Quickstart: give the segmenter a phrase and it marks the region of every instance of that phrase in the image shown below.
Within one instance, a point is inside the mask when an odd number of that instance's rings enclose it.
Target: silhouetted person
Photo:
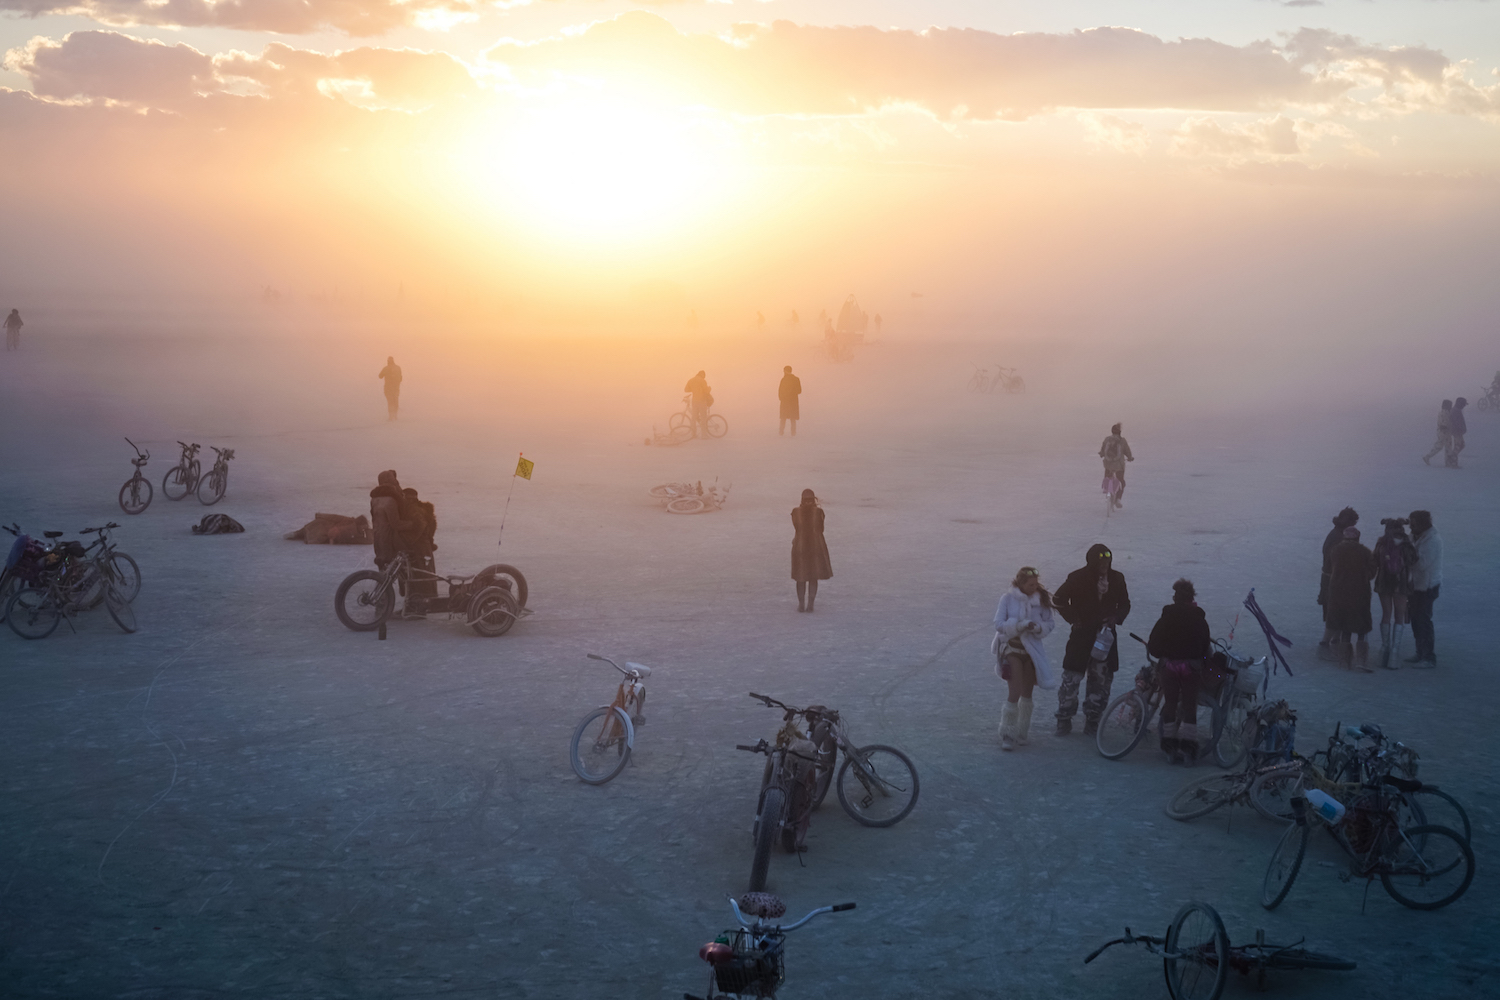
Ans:
[[[1418,667],[1427,668],[1436,667],[1433,609],[1442,581],[1442,541],[1434,529],[1430,512],[1416,509],[1409,517],[1413,540],[1417,553],[1417,559],[1412,571],[1412,592],[1408,599],[1408,609],[1411,621],[1411,628],[1416,647],[1415,655],[1403,661]]]
[[[1195,604],[1195,589],[1191,581],[1181,578],[1173,584],[1173,602],[1164,607],[1148,638],[1147,652],[1158,659],[1158,674],[1162,691],[1161,724],[1161,747],[1173,764],[1196,764],[1200,750],[1197,722],[1197,704],[1206,660],[1212,652],[1210,631],[1204,611]]]
[[[386,470],[379,473],[377,486],[370,491],[371,502],[370,507],[375,564],[382,570],[403,547],[401,534],[411,529],[411,525],[402,518],[402,508],[406,501],[395,470]]]
[[[1127,441],[1121,434],[1121,424],[1117,423],[1112,425],[1110,433],[1104,440],[1099,451],[1107,477],[1111,473],[1120,485],[1115,497],[1114,506],[1118,508],[1123,506],[1121,499],[1125,488],[1125,463],[1134,459]]]
[[[1439,452],[1448,451],[1453,401],[1444,399],[1442,403],[1438,420],[1436,440],[1432,448],[1423,457],[1424,464],[1430,464],[1430,459]]]
[[[684,391],[691,395],[690,405],[692,413],[695,436],[708,437],[707,423],[710,407],[713,401],[711,390],[706,381],[706,371],[700,370],[694,377],[690,378],[684,386]]]
[[[1108,651],[1102,659],[1092,656],[1100,632],[1107,628],[1113,640],[1117,640],[1116,627],[1123,623],[1130,611],[1129,595],[1123,575],[1112,569],[1112,553],[1106,545],[1096,543],[1087,550],[1085,567],[1071,573],[1053,595],[1054,605],[1060,616],[1072,626],[1063,659],[1063,677],[1058,694],[1057,735],[1064,736],[1071,732],[1072,719],[1079,707],[1078,691],[1081,683],[1087,678],[1086,696],[1084,701],[1085,735],[1095,735],[1119,661],[1118,641],[1111,641]]]
[[[1338,655],[1333,645],[1337,632],[1329,623],[1328,606],[1328,590],[1333,568],[1332,559],[1333,550],[1342,541],[1344,528],[1355,526],[1359,520],[1359,513],[1351,507],[1345,507],[1331,519],[1333,526],[1325,538],[1322,548],[1322,569],[1317,602],[1322,609],[1325,628],[1323,636],[1318,645],[1317,656],[1325,660],[1338,660]]]
[[[403,376],[400,367],[395,364],[393,357],[388,357],[386,365],[377,376],[385,381],[384,390],[388,405],[388,420],[396,421],[398,413],[400,388]]]
[[[18,350],[20,343],[20,330],[24,324],[17,309],[13,308],[4,322],[6,333],[6,350]]]
[[[408,552],[412,568],[423,570],[435,577],[435,563],[433,555],[437,547],[434,538],[437,527],[434,504],[420,500],[417,489],[403,488],[402,516],[412,528],[399,534],[403,549]],[[407,609],[415,613],[424,613],[426,600],[437,597],[436,579],[414,573],[408,594]]]
[[[1467,428],[1463,411],[1467,404],[1466,397],[1457,397],[1454,401],[1449,420],[1449,440],[1445,458],[1445,467],[1459,468],[1458,457],[1465,445],[1464,438]]]
[[[1371,585],[1376,569],[1373,552],[1361,543],[1359,529],[1350,525],[1343,530],[1343,540],[1334,547],[1331,557],[1332,568],[1326,606],[1326,623],[1336,634],[1338,660],[1343,666],[1369,673],[1367,637],[1373,626],[1371,610]]]
[[[795,532],[792,549],[791,575],[796,584],[799,612],[813,612],[819,581],[832,578],[830,557],[824,536],[824,513],[812,489],[803,489],[801,496],[801,504],[790,513]]]
[[[791,422],[791,435],[796,436],[796,426],[800,415],[799,404],[799,397],[802,390],[800,379],[792,374],[792,366],[784,366],[784,375],[779,384],[778,395],[780,402],[780,421],[778,435],[784,434],[787,422]]]

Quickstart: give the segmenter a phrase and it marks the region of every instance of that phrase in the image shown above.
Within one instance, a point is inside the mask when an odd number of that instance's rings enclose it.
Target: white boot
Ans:
[[[1029,698],[1020,698],[1017,704],[1018,712],[1015,741],[1018,745],[1027,746],[1029,730],[1033,709],[1033,700]]]
[[[1381,637],[1380,664],[1383,668],[1390,668],[1392,653],[1391,639],[1393,625],[1389,622],[1383,622],[1379,625]]]
[[[1002,749],[1008,751],[1014,748],[1013,736],[1015,729],[1018,712],[1017,705],[1007,701],[1003,708],[999,727]]]
[[[1394,670],[1400,669],[1400,647],[1406,625],[1399,623],[1392,624],[1391,633],[1390,652],[1387,658],[1383,653],[1382,666]]]

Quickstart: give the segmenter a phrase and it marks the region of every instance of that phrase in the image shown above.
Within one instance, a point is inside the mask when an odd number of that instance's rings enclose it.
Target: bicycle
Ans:
[[[1272,821],[1285,821],[1290,815],[1284,814],[1280,804],[1284,802],[1281,792],[1291,781],[1299,781],[1302,763],[1293,750],[1296,715],[1283,700],[1256,706],[1252,711],[1252,721],[1263,736],[1249,752],[1251,758],[1243,771],[1205,776],[1186,785],[1171,798],[1164,810],[1168,816],[1181,822],[1202,817],[1225,805],[1248,804],[1259,814]]]
[[[803,926],[815,917],[825,913],[845,912],[857,908],[853,902],[814,909],[796,922],[785,926],[769,922],[786,914],[785,904],[776,896],[761,892],[749,892],[737,902],[730,896],[729,902],[739,927],[727,929],[699,949],[699,957],[712,966],[708,989],[703,999],[686,993],[683,1000],[709,1000],[722,995],[775,999],[777,990],[785,981],[784,956],[785,935]]]
[[[110,550],[106,542],[91,559],[81,542],[69,541],[57,544],[43,555],[41,570],[33,583],[16,591],[5,604],[5,620],[16,634],[28,640],[42,639],[52,634],[60,620],[67,619],[72,630],[72,615],[104,603],[112,619],[127,635],[138,630],[131,604],[119,587],[121,583],[109,558]],[[56,539],[62,532],[43,532],[46,537]]]
[[[730,487],[719,488],[714,484],[705,489],[699,481],[696,492],[691,492],[670,498],[665,504],[665,511],[674,514],[696,514],[720,510],[727,501]]]
[[[968,391],[976,393],[986,393],[990,391],[990,383],[988,369],[982,369],[971,361],[974,371],[967,385]]]
[[[1344,882],[1359,876],[1369,882],[1378,876],[1389,895],[1402,905],[1419,910],[1437,910],[1450,904],[1465,894],[1474,876],[1475,860],[1468,841],[1450,828],[1429,824],[1401,827],[1401,798],[1388,795],[1386,787],[1405,794],[1418,790],[1422,783],[1387,774],[1378,784],[1343,784],[1320,779],[1312,770],[1303,772],[1330,801],[1326,805],[1332,816],[1310,808],[1306,796],[1291,799],[1294,818],[1275,848],[1262,883],[1260,902],[1265,909],[1275,909],[1286,897],[1300,869],[1313,825],[1322,825],[1351,861],[1348,870],[1339,874]]]
[[[82,529],[81,535],[97,534],[97,538],[85,548],[84,555],[101,570],[96,579],[100,584],[107,579],[113,581],[126,603],[133,603],[141,589],[141,575],[139,567],[133,557],[116,549],[107,532],[120,526],[114,522],[109,522],[103,526]],[[87,607],[95,607],[104,598],[102,585],[90,591]]]
[[[376,631],[394,613],[397,595],[406,595],[412,583],[443,583],[448,587],[448,595],[405,599],[402,613],[407,617],[424,617],[430,613],[445,613],[451,618],[460,617],[482,637],[496,637],[506,634],[518,619],[531,613],[526,607],[529,587],[519,569],[506,564],[492,564],[473,577],[445,576],[412,565],[409,554],[401,550],[382,569],[353,572],[341,582],[335,593],[335,612],[341,623],[353,631]]]
[[[143,474],[142,470],[149,460],[150,455],[149,451],[143,453],[129,438],[125,438],[136,452],[137,457],[131,460],[135,473],[121,488],[118,495],[118,504],[126,514],[135,515],[143,512],[150,504],[153,498],[153,489],[151,483]]]
[[[201,503],[205,505],[214,505],[223,498],[227,490],[228,472],[228,462],[236,456],[233,449],[222,449],[212,447],[217,456],[214,466],[198,480],[195,491]]]
[[[590,653],[587,658],[607,662],[623,675],[614,700],[610,705],[595,709],[584,717],[575,729],[570,746],[570,758],[573,770],[586,783],[597,785],[606,783],[618,775],[629,761],[633,749],[636,727],[644,723],[645,681],[651,674],[651,667],[628,661],[623,668],[610,658]]]
[[[1023,394],[1026,390],[1024,379],[1016,374],[1017,369],[997,366],[997,373],[990,385],[989,391],[993,392],[997,385],[1009,394]]]
[[[1114,510],[1121,506],[1119,499],[1124,487],[1112,472],[1107,472],[1101,484],[1101,491],[1106,501],[1106,519],[1110,518]]]
[[[1174,1000],[1218,1000],[1224,989],[1230,968],[1246,976],[1255,975],[1257,987],[1264,990],[1267,971],[1308,969],[1332,971],[1351,971],[1357,967],[1355,962],[1302,948],[1305,938],[1290,945],[1267,944],[1264,931],[1257,928],[1255,944],[1232,947],[1218,912],[1207,903],[1192,902],[1183,906],[1173,919],[1164,938],[1135,934],[1126,926],[1124,937],[1107,942],[1084,959],[1084,964],[1089,964],[1107,949],[1118,944],[1141,944],[1154,955],[1162,957],[1168,995]]]
[[[684,409],[671,415],[668,422],[670,437],[675,440],[684,440],[698,437],[698,428],[695,419],[691,393],[683,397]],[[709,438],[722,438],[727,432],[728,426],[727,419],[718,414],[710,414],[705,419],[703,429]]]
[[[178,464],[167,471],[162,480],[163,494],[170,500],[179,501],[196,491],[201,477],[201,465],[196,456],[202,447],[196,443],[190,444],[178,441],[182,451]]]

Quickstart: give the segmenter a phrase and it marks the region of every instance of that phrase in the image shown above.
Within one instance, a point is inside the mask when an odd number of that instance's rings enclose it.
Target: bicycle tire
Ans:
[[[133,477],[124,483],[117,498],[119,506],[127,515],[138,515],[148,508],[153,498],[154,492],[150,480],[143,477]],[[144,487],[144,499],[141,498],[141,491]]]
[[[394,610],[395,596],[390,588],[386,588],[375,603],[368,598],[381,589],[382,574],[368,569],[351,574],[342,581],[335,593],[335,610],[340,622],[350,629],[356,631],[374,631]],[[350,592],[356,585],[366,581],[373,582],[375,587],[363,589],[355,599],[355,609],[370,609],[357,618],[346,609]]]
[[[797,854],[797,829],[801,815],[811,812],[811,807],[806,800],[808,791],[801,782],[795,781],[788,787],[786,822],[782,824],[780,841],[784,853]]]
[[[1472,882],[1475,870],[1475,862],[1472,850],[1467,840],[1450,828],[1427,824],[1402,831],[1406,843],[1418,839],[1422,844],[1421,852],[1427,857],[1417,857],[1425,871],[1397,872],[1382,869],[1380,873],[1382,884],[1391,897],[1408,908],[1427,911],[1440,909],[1452,903],[1465,894]],[[1394,882],[1393,878],[1416,876],[1419,885],[1453,871],[1461,866],[1464,870],[1463,877],[1457,888],[1437,899],[1419,899],[1402,891],[1410,889],[1412,883]],[[1437,861],[1428,861],[1435,855],[1448,855],[1448,850],[1442,844],[1452,844],[1453,858],[1439,857]]]
[[[206,506],[212,506],[222,500],[227,491],[227,472],[214,469],[198,482],[196,494],[200,502]],[[209,493],[205,497],[205,488]]]
[[[6,606],[5,617],[12,630],[23,639],[34,640],[45,638],[55,630],[62,615],[61,609],[50,590],[36,587],[25,587],[12,595]]]
[[[686,484],[662,484],[651,488],[648,492],[653,499],[663,502],[684,494],[686,490]]]
[[[1218,1000],[1224,988],[1229,969],[1229,940],[1221,919],[1213,907],[1201,902],[1190,902],[1182,907],[1175,916],[1166,934],[1165,949],[1185,957],[1163,959],[1164,971],[1169,993],[1174,1000]]]
[[[1026,391],[1026,386],[1023,378],[1017,376],[1013,381],[1007,385],[1007,391],[1012,394],[1024,394]]]
[[[519,616],[519,608],[510,594],[501,587],[493,586],[481,591],[471,599],[468,612],[468,624],[479,636],[492,638],[502,636],[510,630]]]
[[[777,838],[785,803],[784,792],[781,788],[773,786],[765,789],[761,797],[755,828],[754,851],[748,891],[759,892],[765,890],[772,845]]]
[[[675,514],[696,514],[705,512],[709,509],[708,505],[702,498],[695,496],[684,496],[675,498],[668,502],[666,506],[666,511]]]
[[[693,418],[688,412],[677,412],[670,416],[668,422],[669,434],[673,437],[678,437],[680,432],[685,429],[687,438],[694,435]]]
[[[1277,970],[1293,970],[1304,969],[1334,971],[1351,971],[1357,968],[1357,962],[1301,948],[1292,948],[1271,953],[1265,957],[1265,964],[1268,969]]]
[[[846,753],[844,763],[837,772],[836,789],[838,798],[845,811],[861,825],[878,828],[890,827],[910,814],[920,795],[920,781],[914,765],[908,756],[895,748],[884,745],[871,745],[857,749],[851,754]],[[894,816],[872,815],[869,808],[877,801],[876,792],[891,800],[891,808],[897,809]],[[855,774],[854,782],[864,793],[862,797],[851,800],[854,788],[845,789],[852,768]],[[898,773],[904,768],[910,781],[909,798],[900,799],[909,790],[900,784],[901,778]],[[894,761],[878,762],[881,756],[894,757]],[[855,765],[856,756],[860,762]]]
[[[1311,827],[1307,825],[1294,823],[1288,825],[1273,853],[1262,883],[1260,901],[1262,906],[1269,910],[1275,909],[1286,897],[1299,872],[1304,858]]]
[[[630,758],[633,739],[633,727],[628,715],[619,707],[605,706],[596,709],[586,715],[575,728],[570,745],[570,759],[573,770],[584,782],[594,785],[601,785],[613,779],[624,769]],[[601,725],[598,735],[593,736],[589,748],[584,746],[592,725],[601,719],[605,720]]]
[[[817,776],[814,796],[810,809],[817,810],[823,802],[832,786],[837,762],[837,746],[830,737],[829,741],[818,751],[819,762],[817,766]]]
[[[106,583],[103,601],[110,616],[121,629],[127,634],[132,634],[139,630],[131,604],[111,581]]]
[[[116,585],[128,603],[132,603],[139,594],[142,580],[140,569],[133,557],[116,549],[106,561],[107,570],[114,576]]]
[[[1148,729],[1153,711],[1137,690],[1131,689],[1110,702],[1100,719],[1095,738],[1099,753],[1107,759],[1116,760],[1123,758],[1138,746]]]
[[[1233,769],[1243,762],[1254,742],[1258,723],[1250,714],[1247,700],[1236,695],[1232,699],[1214,739],[1213,754],[1215,763],[1226,769]]]
[[[191,476],[190,471],[179,464],[168,470],[164,476],[162,482],[163,493],[169,500],[178,501],[183,499],[195,490],[197,483],[195,478]]]
[[[1168,802],[1165,811],[1170,818],[1183,822],[1202,817],[1233,801],[1239,793],[1238,786],[1242,776],[1235,774],[1212,774],[1191,782],[1178,791]]]
[[[1253,809],[1263,817],[1274,822],[1290,822],[1296,818],[1291,805],[1291,798],[1302,795],[1304,784],[1301,767],[1289,766],[1261,773],[1252,784],[1247,794]]]
[[[1430,817],[1426,807],[1420,807],[1419,803],[1412,803],[1418,806],[1423,817],[1422,824],[1446,826],[1462,834],[1465,840],[1472,844],[1472,828],[1467,812],[1455,798],[1435,787],[1425,786],[1413,794],[1420,796],[1432,796],[1444,800],[1457,815],[1461,822],[1461,828],[1450,823],[1442,822],[1426,823]]]
[[[529,597],[529,592],[527,580],[520,570],[510,564],[493,564],[486,567],[474,577],[472,590],[476,593],[491,586],[497,586],[501,580],[509,580],[511,587],[511,594],[520,608],[526,608]]]
[[[728,427],[728,423],[726,418],[719,414],[711,414],[707,419],[705,423],[705,430],[708,436],[715,439],[721,438],[727,434]]]

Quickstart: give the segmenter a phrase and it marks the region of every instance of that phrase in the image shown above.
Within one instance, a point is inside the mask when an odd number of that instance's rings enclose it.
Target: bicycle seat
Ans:
[[[52,539],[60,537],[65,533],[62,531],[44,531],[43,533],[44,537]]]
[[[651,672],[651,668],[642,664],[626,661],[627,671],[630,675],[638,679],[644,679],[650,676]]]
[[[148,463],[149,455],[131,460],[131,464],[138,468],[143,467]]]
[[[773,919],[783,916],[786,912],[786,906],[780,898],[772,894],[764,892],[750,892],[743,895],[737,902],[741,912],[747,915],[769,919]]]

